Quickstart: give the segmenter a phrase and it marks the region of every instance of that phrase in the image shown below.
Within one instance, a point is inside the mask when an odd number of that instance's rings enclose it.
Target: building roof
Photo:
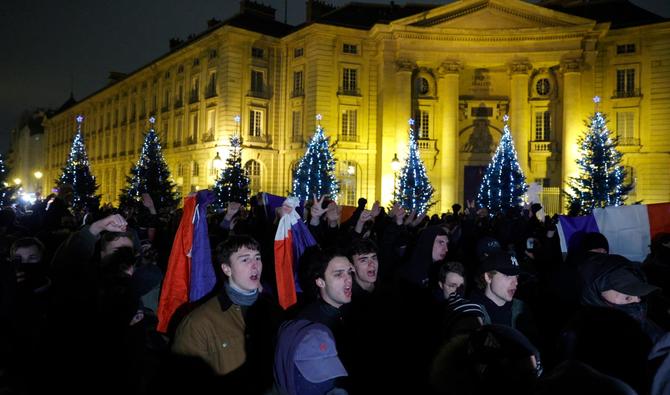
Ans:
[[[434,4],[411,4],[399,5],[392,2],[389,4],[376,4],[355,2],[351,2],[317,18],[314,22],[363,29],[369,29],[378,23],[386,23],[430,10],[439,6]]]
[[[617,0],[565,1],[550,0],[539,3],[539,5],[553,10],[602,22],[610,22],[613,29],[645,25],[668,21],[669,19],[655,14],[630,2],[629,0]]]

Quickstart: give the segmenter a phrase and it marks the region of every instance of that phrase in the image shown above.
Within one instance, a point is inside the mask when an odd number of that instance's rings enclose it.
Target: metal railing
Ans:
[[[622,98],[637,97],[641,96],[641,93],[639,88],[637,89],[627,89],[615,90],[612,97],[615,98]]]

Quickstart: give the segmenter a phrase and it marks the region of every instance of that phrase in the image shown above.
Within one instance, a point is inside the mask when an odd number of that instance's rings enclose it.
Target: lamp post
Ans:
[[[393,182],[394,189],[393,194],[395,200],[395,196],[397,188],[397,174],[400,169],[400,162],[397,156],[397,153],[394,153],[394,156],[391,162],[391,167],[393,171],[394,177],[394,184]]]

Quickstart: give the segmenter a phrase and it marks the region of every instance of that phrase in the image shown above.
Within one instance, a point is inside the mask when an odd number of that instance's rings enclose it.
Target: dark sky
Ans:
[[[109,71],[131,72],[168,51],[168,42],[171,37],[184,38],[192,33],[199,33],[205,29],[207,20],[211,18],[226,19],[239,11],[239,0],[0,0],[0,153],[7,152],[9,131],[14,128],[22,111],[35,108],[57,108],[66,101],[72,90],[76,99],[80,99],[99,89],[106,84]],[[637,4],[663,16],[670,17],[670,0],[632,0]],[[299,24],[305,20],[304,0],[288,0],[288,23]],[[284,19],[284,0],[256,0],[276,7],[278,19]],[[414,3],[446,4],[450,0],[410,0]],[[345,5],[349,0],[330,0],[335,5]],[[388,0],[356,0],[387,4]],[[397,5],[407,1],[396,0]]]

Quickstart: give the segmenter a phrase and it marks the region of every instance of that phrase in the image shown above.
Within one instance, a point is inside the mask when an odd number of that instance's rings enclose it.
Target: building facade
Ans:
[[[594,20],[549,2],[543,6],[515,0],[466,0],[440,6],[407,6],[352,3],[337,9],[316,1],[308,1],[308,23],[295,28],[275,21],[272,8],[245,1],[239,14],[228,21],[213,23],[206,32],[174,48],[167,54],[44,121],[48,160],[42,190],[49,190],[65,162],[76,127],[74,116],[84,114],[84,137],[94,173],[100,183],[103,202],[116,202],[129,170],[138,157],[149,116],[153,115],[172,174],[182,194],[212,185],[217,175],[213,160],[218,153],[225,158],[229,134],[239,130],[244,138],[243,163],[249,172],[252,190],[284,195],[291,189],[291,173],[316,125],[315,114],[322,114],[321,124],[334,145],[341,188],[340,203],[354,205],[360,195],[386,204],[391,198],[394,180],[391,162],[395,154],[402,160],[407,154],[408,118],[415,117],[421,155],[437,194],[435,211],[447,212],[453,203],[474,199],[483,172],[501,136],[504,115],[508,113],[519,160],[528,181],[541,184],[550,213],[563,210],[558,196],[568,176],[576,176],[577,140],[585,130],[584,122],[594,111],[593,96],[601,96],[600,111],[607,113],[635,189],[627,202],[656,203],[670,200],[670,178],[665,175],[670,167],[670,23],[655,15],[642,13],[641,22],[631,24]]]

